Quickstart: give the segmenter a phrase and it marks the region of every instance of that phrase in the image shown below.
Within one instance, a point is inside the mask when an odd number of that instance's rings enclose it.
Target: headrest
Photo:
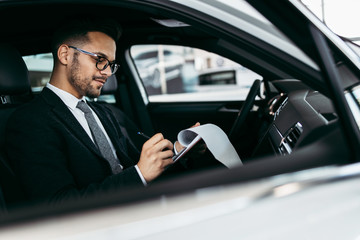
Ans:
[[[116,77],[115,75],[111,75],[107,80],[105,84],[103,86],[101,92],[102,95],[110,94],[114,94],[116,91],[118,86]]]
[[[24,61],[22,57],[19,53],[13,46],[6,44],[0,44],[0,95],[6,95],[21,94],[26,93],[31,89],[30,84],[28,76],[28,70]]]

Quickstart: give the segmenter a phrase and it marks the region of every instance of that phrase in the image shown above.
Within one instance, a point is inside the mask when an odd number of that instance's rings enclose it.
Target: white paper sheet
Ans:
[[[203,139],[207,146],[207,147],[216,159],[226,166],[226,167],[231,168],[242,165],[242,162],[235,149],[222,129],[217,126],[213,124],[206,124],[196,127],[190,128],[180,131],[178,135],[178,140],[180,144],[190,149],[194,144],[193,139],[197,140],[200,136]]]

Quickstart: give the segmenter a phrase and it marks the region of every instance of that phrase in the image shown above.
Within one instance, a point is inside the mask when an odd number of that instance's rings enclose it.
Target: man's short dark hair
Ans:
[[[110,37],[115,41],[119,39],[121,35],[122,29],[119,23],[112,19],[91,18],[85,17],[87,18],[79,17],[81,18],[72,19],[66,23],[55,32],[53,36],[52,46],[52,52],[55,58],[57,55],[57,51],[61,44],[77,45],[81,45],[87,43],[89,39],[87,35],[88,32],[100,32],[104,33]]]

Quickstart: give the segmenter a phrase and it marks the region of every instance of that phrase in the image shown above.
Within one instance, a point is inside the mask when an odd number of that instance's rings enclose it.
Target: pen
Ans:
[[[147,139],[149,139],[151,138],[142,132],[137,132],[137,134],[142,136]]]

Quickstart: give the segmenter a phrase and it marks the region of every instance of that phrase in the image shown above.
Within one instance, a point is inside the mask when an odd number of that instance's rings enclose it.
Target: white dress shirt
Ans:
[[[84,97],[83,96],[80,100],[71,94],[61,89],[60,89],[49,83],[48,84],[47,82],[46,87],[53,91],[64,103],[80,124],[84,129],[93,142],[95,143],[88,124],[86,120],[85,115],[81,110],[76,107],[78,102],[82,100],[86,102],[86,98]],[[93,114],[98,125],[105,135],[109,143],[113,153],[116,159],[118,159],[116,152],[116,150],[100,120],[94,111],[90,108]],[[144,178],[137,165],[135,165],[135,169],[136,169],[144,185],[147,185],[146,181]]]

